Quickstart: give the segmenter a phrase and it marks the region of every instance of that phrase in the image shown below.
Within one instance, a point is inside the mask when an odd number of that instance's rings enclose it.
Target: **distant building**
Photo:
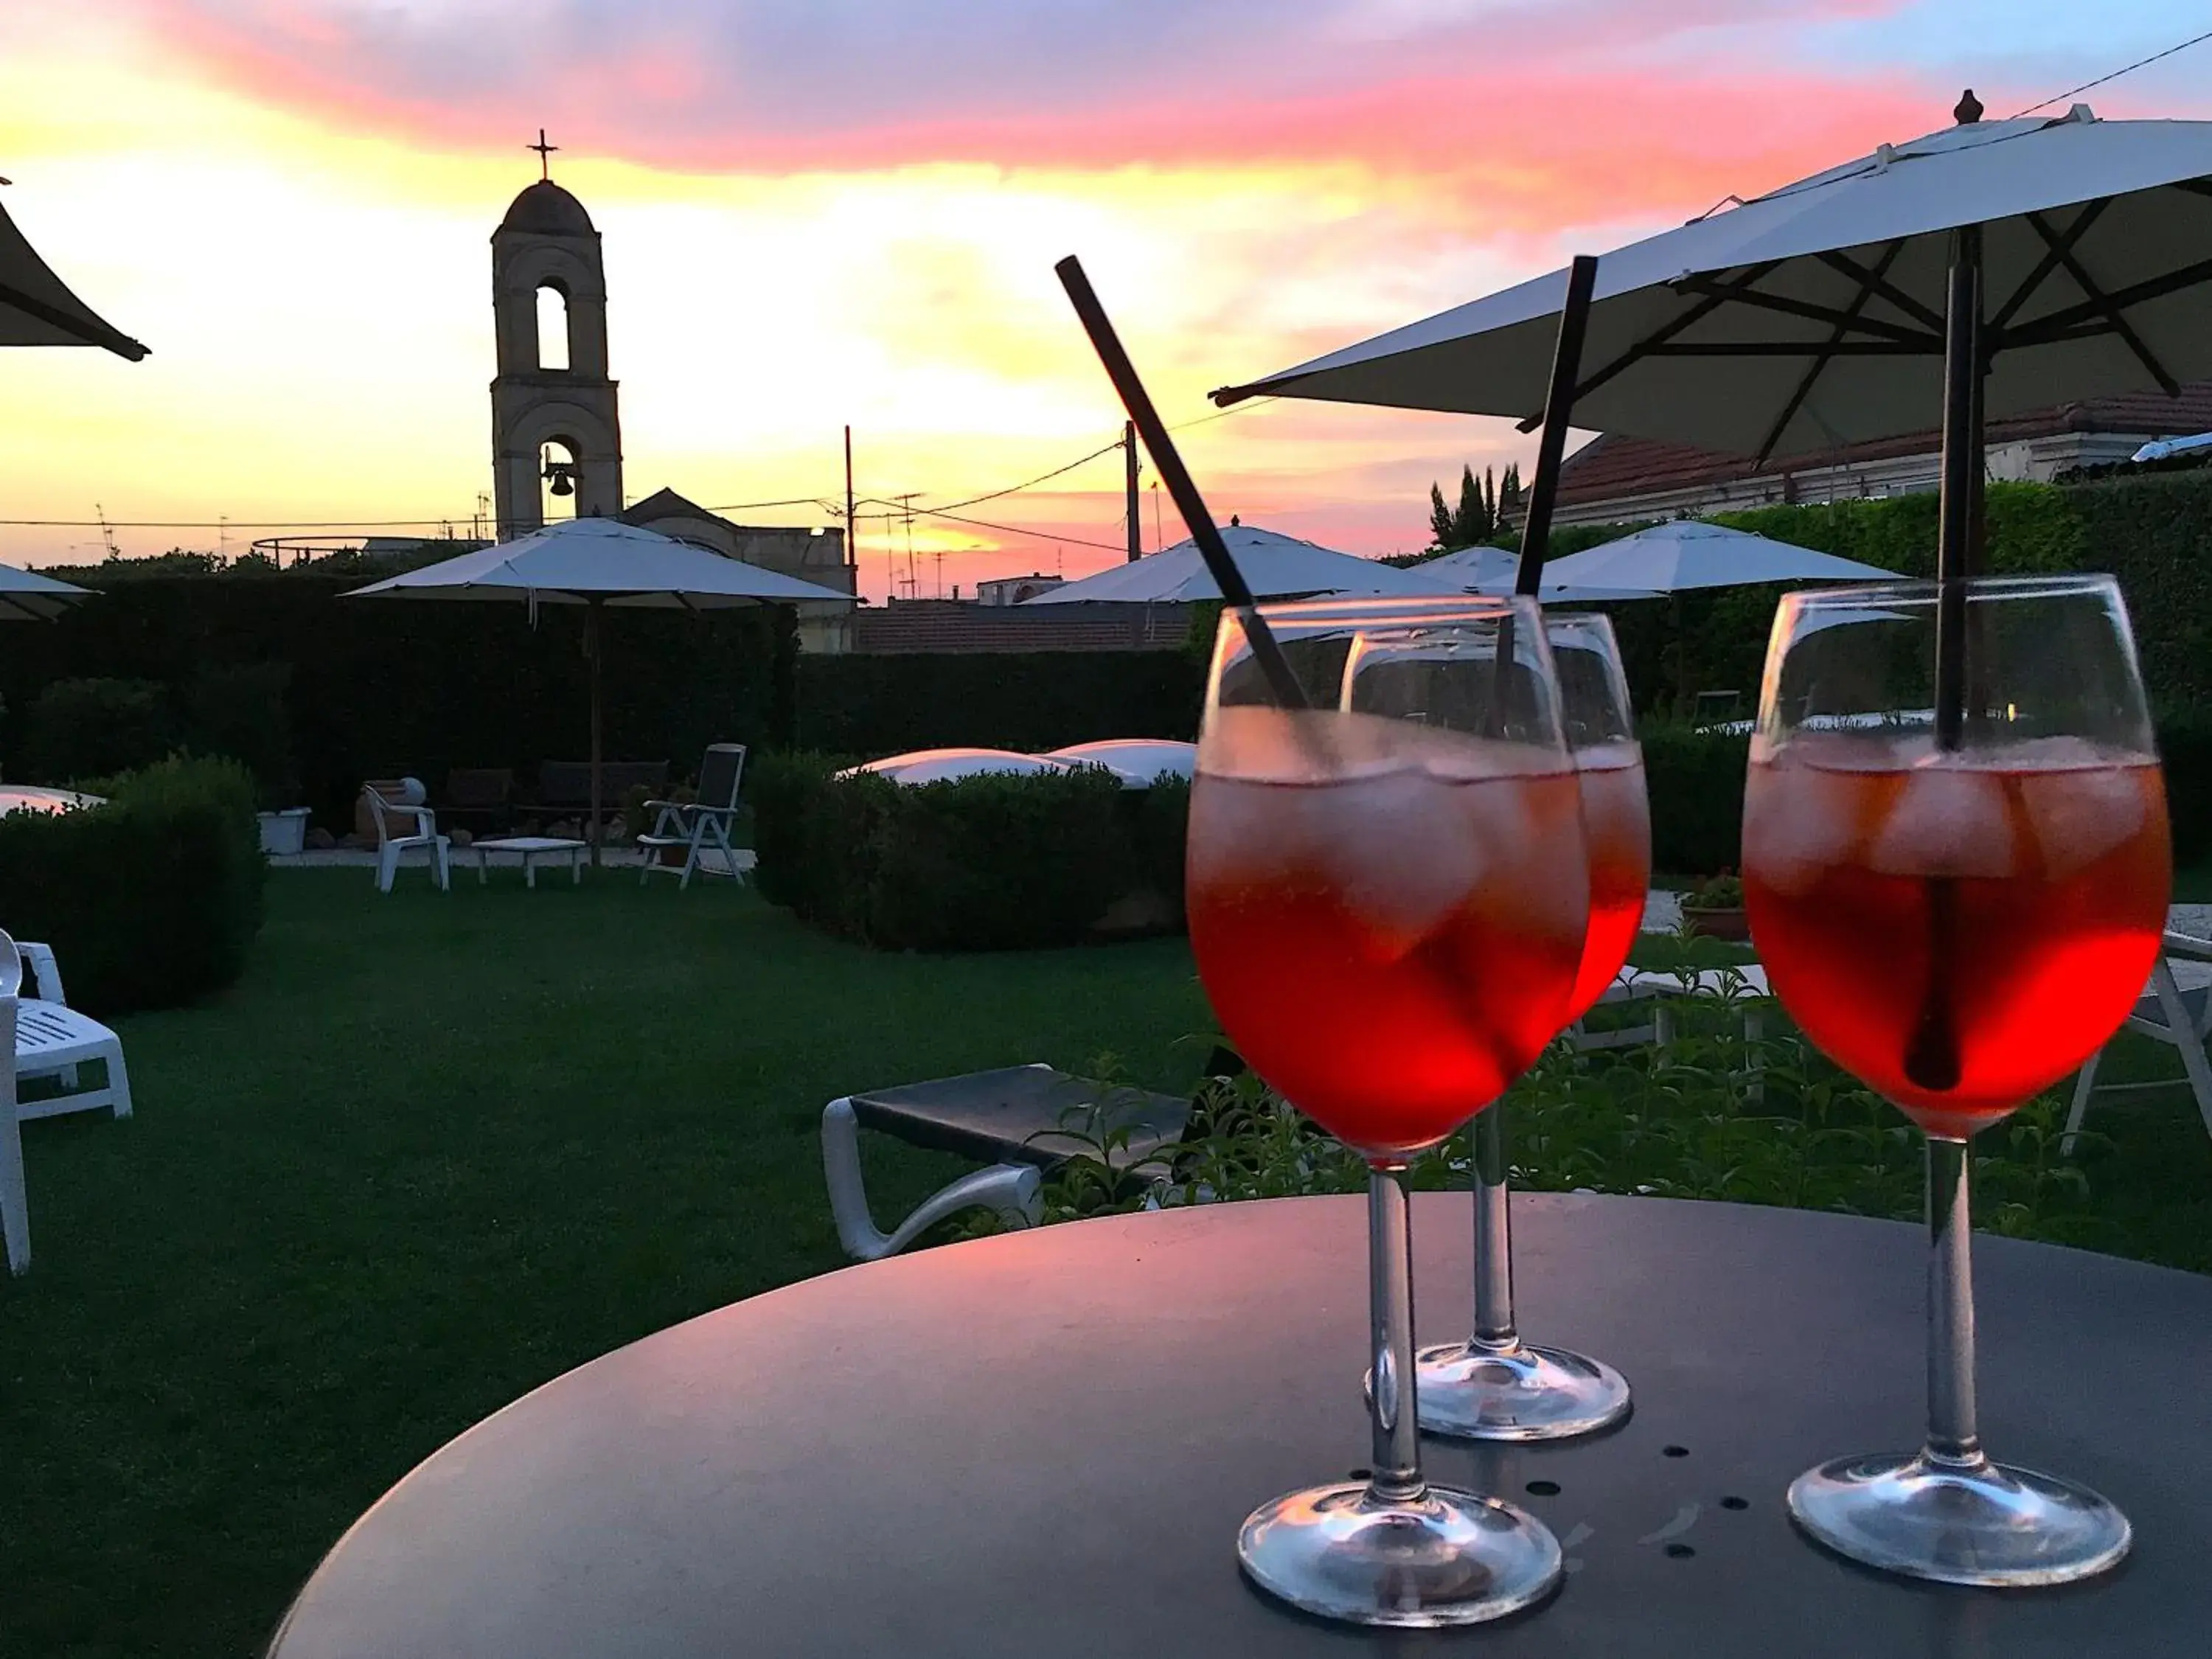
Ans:
[[[1065,579],[1060,575],[1033,573],[1026,575],[988,579],[976,582],[976,601],[985,606],[1010,606],[1020,604],[1038,594],[1064,584]]]
[[[506,541],[544,526],[544,490],[572,501],[578,514],[612,517],[848,595],[856,590],[842,528],[740,526],[665,488],[625,508],[617,383],[609,374],[606,291],[599,234],[575,197],[545,177],[519,193],[492,238],[498,376],[492,384],[495,491],[498,538]],[[799,606],[801,648],[827,652],[843,648],[842,606],[824,603]]]
[[[1940,479],[1940,433],[1933,431],[1799,455],[1756,469],[1749,458],[1616,434],[1602,434],[1567,459],[1561,469],[1554,523],[1564,526],[1670,519],[1784,503],[1817,503],[1934,491]],[[2142,444],[2161,437],[2212,429],[2212,381],[2185,385],[2176,399],[2149,392],[2087,399],[1988,422],[1986,467],[1993,480],[2045,482],[2069,469],[2127,460]]]

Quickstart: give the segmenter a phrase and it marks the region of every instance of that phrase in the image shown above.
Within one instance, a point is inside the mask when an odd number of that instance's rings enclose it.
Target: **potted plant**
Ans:
[[[1737,877],[1724,868],[1719,874],[1698,883],[1681,901],[1680,908],[1684,928],[1688,933],[1738,943],[1748,939],[1749,933],[1742,884]]]

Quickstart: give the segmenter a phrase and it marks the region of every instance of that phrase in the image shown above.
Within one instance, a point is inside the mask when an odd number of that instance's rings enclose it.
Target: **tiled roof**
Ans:
[[[1754,476],[1751,458],[1618,434],[1605,434],[1565,459],[1559,475],[1559,501],[1567,504],[1704,487]],[[2142,434],[2146,436],[2212,430],[2212,380],[2185,385],[2179,398],[2170,400],[2159,392],[2131,393],[2074,402],[1989,421],[1986,441],[1994,446],[2067,432]],[[1933,453],[1940,447],[1940,434],[1933,430],[1794,456],[1785,464],[1771,464],[1763,472],[1774,476]]]
[[[1182,644],[1188,629],[1188,606],[1073,604],[1055,606],[988,606],[971,602],[919,600],[856,609],[849,618],[849,648],[854,652],[882,653],[951,653],[1171,649]]]

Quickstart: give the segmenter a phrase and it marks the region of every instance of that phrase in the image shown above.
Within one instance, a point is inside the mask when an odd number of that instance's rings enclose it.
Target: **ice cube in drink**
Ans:
[[[1936,755],[1895,740],[1869,738],[1754,757],[1747,776],[1743,871],[1752,933],[1774,989],[1810,1039],[1832,1060],[1907,1111],[1932,1134],[1962,1136],[2002,1116],[2077,1067],[2100,1047],[2134,1006],[2159,951],[2172,883],[2162,775],[2154,758],[2075,747],[2059,753],[2021,744]],[[1931,1024],[1954,1053],[1956,1082],[1937,1088],[1909,1055]]]
[[[1588,878],[1576,777],[1562,754],[1360,714],[1230,707],[1214,710],[1201,746],[1190,812],[1186,890],[1191,935],[1202,979],[1224,1030],[1258,1073],[1340,1139],[1373,1156],[1400,1155],[1437,1142],[1503,1091],[1563,1025],[1587,930]]]

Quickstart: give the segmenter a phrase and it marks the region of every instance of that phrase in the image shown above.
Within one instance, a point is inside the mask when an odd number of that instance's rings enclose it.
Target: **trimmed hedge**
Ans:
[[[798,660],[795,748],[880,757],[924,748],[971,745],[1036,753],[1077,743],[1114,738],[1194,738],[1202,699],[1204,665],[1181,651],[1139,652],[809,656]]]
[[[167,688],[157,681],[104,678],[61,678],[44,687],[30,707],[26,750],[31,776],[60,781],[121,773],[155,763],[169,753],[176,737]]]
[[[0,817],[0,926],[20,939],[40,939],[54,947],[72,1005],[100,1017],[189,1002],[234,981],[261,924],[266,865],[258,846],[253,780],[243,767],[228,760],[174,758],[95,786],[106,805],[56,815],[21,811]]]
[[[1126,791],[1117,778],[1093,768],[1069,774],[981,776],[908,788],[870,773],[839,780],[837,758],[812,754],[765,756],[751,775],[758,887],[763,896],[829,931],[885,950],[951,951],[1033,948],[1084,941],[1116,901],[1142,884],[1160,889],[1180,917],[1182,837],[1188,791],[1177,786]]]
[[[1653,868],[1671,874],[1709,875],[1741,864],[1741,831],[1749,736],[1701,733],[1681,723],[1653,723],[1639,729],[1651,811]]]
[[[160,682],[185,741],[199,749],[203,726],[264,775],[296,769],[298,796],[328,827],[350,827],[351,805],[364,778],[412,773],[439,790],[452,767],[508,767],[526,781],[542,761],[581,759],[588,750],[588,683],[580,606],[544,605],[533,629],[523,605],[345,600],[360,579],[306,570],[272,574],[179,574],[118,577],[96,566],[72,576],[104,592],[50,624],[10,628],[0,662],[0,763],[12,781],[64,782],[30,767],[27,744],[39,695],[56,681],[94,675]],[[604,618],[605,751],[611,759],[667,760],[682,776],[711,742],[734,739],[761,748],[787,743],[795,633],[787,608],[761,607],[702,613],[624,609]],[[254,710],[254,700],[282,700],[282,725]]]

